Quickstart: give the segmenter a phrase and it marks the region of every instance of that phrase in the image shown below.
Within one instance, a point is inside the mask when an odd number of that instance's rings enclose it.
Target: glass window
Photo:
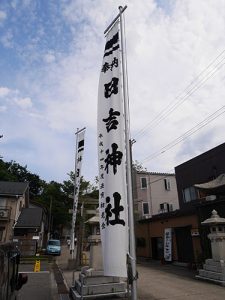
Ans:
[[[171,189],[170,186],[170,179],[166,178],[164,180],[165,189],[169,191]]]
[[[3,237],[3,233],[5,229],[5,227],[0,227],[0,241],[2,241]]]
[[[48,243],[48,245],[51,245],[60,246],[60,241],[58,240],[49,240]]]
[[[183,191],[183,194],[184,202],[189,202],[193,200],[196,200],[198,197],[198,193],[195,187],[192,186],[192,187],[185,188]]]
[[[141,177],[141,189],[147,189],[147,178],[145,177]]]
[[[149,204],[146,202],[144,202],[143,205],[143,215],[148,215],[149,213]]]

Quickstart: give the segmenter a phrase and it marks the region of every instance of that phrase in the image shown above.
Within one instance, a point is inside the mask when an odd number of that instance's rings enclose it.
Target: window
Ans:
[[[148,215],[149,213],[149,203],[148,202],[144,202],[143,205],[143,215]]]
[[[0,227],[0,241],[2,241],[3,237],[3,232],[4,234],[5,227]]]
[[[141,189],[147,189],[147,179],[148,178],[144,177],[139,178],[141,179]]]
[[[193,187],[190,187],[183,189],[183,199],[185,203],[189,202],[193,200],[196,200],[198,197],[198,193],[195,187],[191,186]]]
[[[166,178],[164,180],[165,190],[170,191],[171,187],[170,189],[170,179]]]
[[[160,211],[163,212],[169,212],[169,204],[165,202],[166,203],[160,203]]]

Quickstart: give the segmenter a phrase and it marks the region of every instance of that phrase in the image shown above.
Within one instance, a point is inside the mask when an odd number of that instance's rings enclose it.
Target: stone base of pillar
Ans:
[[[89,298],[93,296],[94,298],[110,296],[120,296],[127,297],[127,290],[126,286],[127,286],[126,282],[117,277],[109,276],[104,276],[103,271],[101,270],[95,270],[92,268],[88,268],[84,267],[79,275],[79,279],[75,281],[74,286],[70,288],[70,293],[71,297],[75,300]]]
[[[207,259],[204,264],[202,269],[199,270],[199,275],[196,275],[196,278],[199,279],[210,281],[220,285],[225,286],[225,266],[224,261],[216,261],[212,259]]]

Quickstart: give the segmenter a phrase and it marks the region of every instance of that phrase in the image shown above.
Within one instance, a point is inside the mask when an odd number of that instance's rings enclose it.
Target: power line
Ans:
[[[163,109],[161,111],[158,115],[138,132],[135,137],[136,139],[141,137],[141,136],[145,134],[146,130],[152,125],[152,127],[150,131],[154,128],[170,114],[180,105],[185,101],[196,91],[208,80],[217,72],[219,71],[221,67],[225,64],[225,56],[223,57],[225,50],[223,50],[204,70],[199,73],[199,74],[176,98]],[[208,69],[212,66],[213,66],[211,70]],[[208,70],[210,71],[206,72]]]
[[[189,130],[165,146],[163,147],[158,151],[148,156],[142,161],[143,163],[153,159],[154,158],[164,153],[179,143],[183,141],[196,132],[210,123],[224,113],[225,113],[225,106],[222,106],[221,108],[216,111],[212,114]]]

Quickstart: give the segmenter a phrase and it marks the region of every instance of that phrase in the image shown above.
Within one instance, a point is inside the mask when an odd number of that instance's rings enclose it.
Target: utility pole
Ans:
[[[3,138],[3,135],[0,135],[0,138]],[[1,159],[4,157],[0,156],[0,160]]]
[[[50,198],[50,204],[49,213],[48,228],[48,241],[50,239],[51,225],[51,219],[52,205],[52,195]]]

